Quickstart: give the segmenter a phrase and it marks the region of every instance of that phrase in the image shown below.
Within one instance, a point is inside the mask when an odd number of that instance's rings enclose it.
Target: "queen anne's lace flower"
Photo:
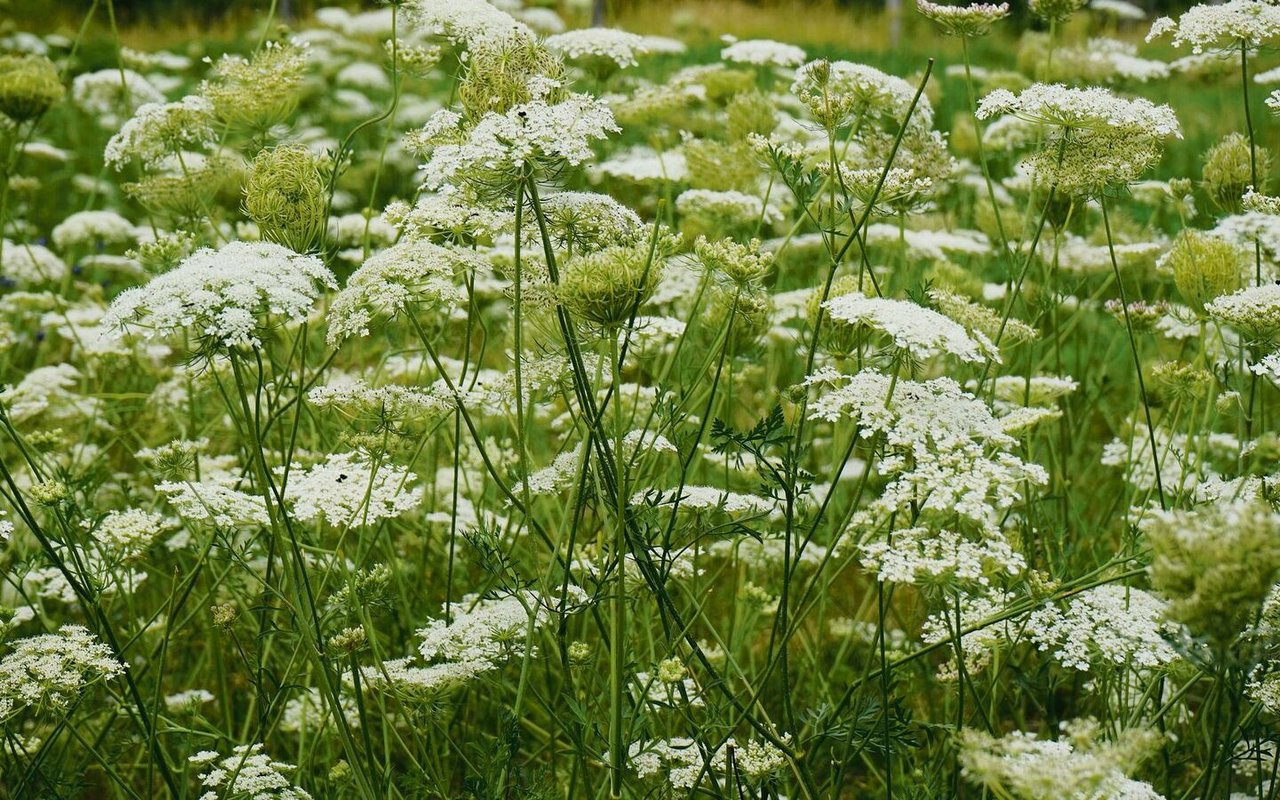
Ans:
[[[291,475],[288,480],[286,501],[292,504],[294,516],[304,522],[319,518],[334,526],[364,524],[399,516],[417,507],[422,501],[422,488],[404,488],[417,477],[404,469],[389,464],[376,468],[367,459],[355,453],[331,454],[324,463]]]
[[[925,359],[948,353],[966,362],[981,362],[987,359],[1000,360],[998,350],[985,335],[977,331],[969,332],[962,326],[937,312],[908,301],[871,297],[854,292],[829,299],[825,304],[829,317],[837,323],[879,331],[891,339],[894,347],[908,353],[914,358]]]
[[[1036,83],[1017,94],[1005,89],[998,89],[985,96],[979,104],[977,115],[980,119],[988,119],[1004,114],[1013,114],[1031,122],[1079,130],[1101,130],[1161,138],[1181,138],[1181,129],[1172,109],[1166,105],[1158,105],[1144,98],[1125,99],[1104,88],[1073,88],[1058,84]]]
[[[976,3],[968,5],[946,5],[925,0],[917,0],[917,9],[921,14],[935,23],[948,35],[967,37],[975,37],[985,35],[993,24],[1009,15],[1009,3]]]
[[[1252,341],[1270,341],[1280,335],[1280,285],[1266,284],[1259,286],[1246,288],[1232,294],[1216,298],[1205,305],[1205,309],[1211,317],[1234,327]]]
[[[1228,47],[1237,46],[1242,41],[1251,47],[1256,47],[1280,34],[1280,7],[1264,0],[1228,0],[1224,3],[1195,5],[1182,14],[1176,22],[1168,17],[1161,17],[1154,22],[1146,38],[1149,42],[1173,33],[1172,43],[1176,48],[1189,43],[1193,53],[1198,54],[1209,48],[1221,45]]]
[[[563,164],[577,166],[592,157],[592,143],[619,131],[607,104],[602,100],[581,94],[571,94],[561,102],[549,103],[543,98],[514,106],[504,113],[489,112],[468,132],[459,137],[460,116],[452,111],[437,112],[417,138],[422,149],[431,152],[425,169],[428,188],[438,191],[448,184],[460,185],[470,183],[503,185],[527,163],[535,162],[549,168]]]
[[[1072,597],[1062,609],[1052,606],[1033,612],[1027,625],[1030,637],[1042,651],[1051,651],[1052,658],[1066,667],[1088,672],[1092,665],[1103,663],[1140,668],[1163,667],[1177,658],[1177,653],[1162,634],[1176,634],[1178,626],[1164,621],[1168,605],[1158,598],[1140,589],[1107,583]]]
[[[158,167],[167,157],[195,148],[211,148],[217,143],[213,128],[214,120],[212,103],[199,95],[190,95],[174,103],[149,103],[142,106],[108,142],[104,152],[104,162],[120,171],[135,159],[150,168]]]
[[[1069,725],[1066,737],[1058,740],[1043,740],[1020,731],[998,739],[972,728],[962,731],[960,761],[969,780],[997,790],[1001,796],[1023,800],[1060,800],[1064,798],[1106,798],[1110,800],[1164,800],[1149,784],[1130,779],[1125,775],[1160,744],[1158,735],[1144,730],[1128,730],[1114,743],[1098,739],[1095,723]]]
[[[335,347],[351,336],[368,336],[370,323],[378,316],[393,316],[416,304],[432,306],[438,314],[447,317],[466,297],[458,281],[462,274],[487,269],[487,262],[474,252],[435,244],[425,240],[405,240],[373,256],[354,272],[332,303],[327,318],[329,327],[328,340]]]
[[[220,758],[217,752],[204,751],[188,759],[193,765],[204,768],[200,774],[200,783],[211,790],[200,796],[200,800],[215,800],[232,797],[248,797],[254,800],[310,800],[311,794],[293,785],[287,774],[297,769],[293,765],[275,761],[263,752],[263,744],[235,746],[232,755]]]
[[[184,260],[178,267],[151,280],[147,285],[126,291],[115,299],[103,320],[103,325],[146,330],[149,336],[161,336],[192,328],[196,335],[226,347],[259,347],[268,317],[287,322],[306,321],[322,287],[337,288],[333,275],[316,257],[297,254],[281,246],[266,242],[233,242],[217,250],[203,248]]]
[[[718,785],[736,785],[733,781],[759,782],[786,765],[785,755],[772,744],[752,741],[740,746],[732,737],[708,758],[709,747],[689,738],[677,737],[669,739],[633,742],[628,749],[628,759],[641,779],[663,774],[671,787],[681,792],[686,792],[710,781],[713,772]],[[732,758],[733,776],[730,777],[730,758]]]
[[[56,633],[34,636],[13,642],[11,651],[0,659],[0,725],[24,709],[64,711],[76,702],[89,685],[121,675],[125,668],[114,656],[111,650],[84,627],[67,624]]]
[[[560,53],[570,62],[583,62],[597,60],[605,60],[613,63],[619,69],[638,65],[637,56],[645,53],[643,37],[617,29],[596,27],[574,30],[547,37],[544,42],[548,49]]]
[[[765,39],[734,42],[721,50],[721,57],[728,62],[751,64],[758,66],[797,67],[804,63],[807,57],[804,50],[793,45]]]

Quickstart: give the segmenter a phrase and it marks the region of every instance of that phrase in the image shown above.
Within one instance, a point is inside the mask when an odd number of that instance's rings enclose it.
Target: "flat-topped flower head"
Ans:
[[[213,67],[211,80],[201,85],[200,92],[211,104],[218,119],[233,127],[251,131],[262,131],[289,118],[300,100],[307,66],[307,50],[304,44],[292,42],[269,42],[250,58],[225,54]]]
[[[1181,129],[1173,111],[1168,105],[1158,105],[1142,98],[1128,99],[1102,88],[1073,88],[1058,84],[1036,83],[1016,94],[1002,88],[988,94],[979,104],[976,117],[984,119],[1007,115],[1050,128],[1042,146],[1022,163],[1037,185],[1054,187],[1064,195],[1093,195],[1107,187],[1131,183],[1160,160],[1165,140],[1181,138]]]
[[[908,301],[866,296],[856,291],[828,300],[825,305],[828,315],[834,323],[866,328],[883,333],[891,339],[894,347],[907,353],[913,358],[924,359],[948,353],[966,362],[980,362],[990,359],[1000,361],[998,349],[983,333],[970,331],[940,313]]]
[[[1046,22],[1060,23],[1066,20],[1076,11],[1087,5],[1088,0],[1028,0],[1028,8],[1035,17]]]
[[[459,134],[460,117],[452,111],[437,112],[421,132],[411,138],[410,145],[431,154],[425,168],[427,188],[437,191],[450,184],[472,186],[481,191],[498,191],[505,195],[520,171],[530,165],[549,171],[565,165],[576,166],[593,157],[592,144],[619,131],[607,104],[597,98],[575,93],[554,104],[540,99],[514,106],[504,113],[489,112],[469,131]]]
[[[543,41],[547,48],[562,55],[566,61],[583,67],[599,76],[604,76],[614,71],[638,65],[638,57],[646,53],[644,37],[618,29],[595,27],[569,31],[548,37]]]
[[[114,656],[111,650],[84,627],[67,624],[56,633],[39,635],[14,641],[9,652],[0,659],[0,725],[26,708],[60,712],[68,710],[78,702],[87,687],[99,681],[116,677],[124,671],[124,666]]]
[[[1030,122],[1078,130],[1094,131],[1102,130],[1143,135],[1162,139],[1181,138],[1181,130],[1176,115],[1168,105],[1158,105],[1143,98],[1124,98],[1102,87],[1074,88],[1059,84],[1036,83],[1016,94],[1008,90],[998,89],[985,96],[979,104],[977,117],[984,120],[1009,113]]]
[[[1230,48],[1238,47],[1242,42],[1249,47],[1256,47],[1276,37],[1280,32],[1280,6],[1263,0],[1229,0],[1219,4],[1205,4],[1195,5],[1181,15],[1176,22],[1169,17],[1161,17],[1154,22],[1146,38],[1148,42],[1172,34],[1171,44],[1175,47],[1190,44],[1193,53],[1198,54],[1209,48],[1221,47]]]
[[[167,158],[194,148],[212,148],[215,144],[213,105],[205,98],[197,95],[190,95],[177,102],[144,104],[108,142],[104,152],[104,162],[118,171],[123,169],[135,160],[150,168],[158,167]]]
[[[798,70],[791,89],[818,122],[826,127],[836,127],[861,118],[882,120],[892,126],[901,125],[916,94],[916,88],[903,79],[883,72],[871,66],[844,61],[817,60],[804,65]],[[927,98],[922,94],[907,125],[913,132],[931,129],[933,122],[933,110]]]
[[[413,0],[405,5],[411,25],[421,32],[441,37],[457,45],[471,45],[476,41],[492,35],[515,35],[531,40],[535,38],[532,30],[506,12],[483,0]]]
[[[1209,316],[1219,321],[1232,326],[1252,342],[1273,342],[1280,338],[1280,285],[1265,284],[1243,289],[1231,294],[1218,297],[1203,305]]]
[[[425,240],[405,240],[372,256],[354,272],[332,303],[328,315],[328,342],[335,347],[351,336],[367,336],[374,319],[397,314],[415,304],[425,304],[447,316],[465,297],[457,279],[463,272],[485,269],[488,263],[474,252],[438,245]]]
[[[788,68],[797,67],[804,63],[807,57],[805,51],[797,46],[766,39],[735,41],[721,50],[721,58],[732,63],[740,63],[758,66],[770,66]]]
[[[923,0],[917,0],[917,8],[921,15],[931,20],[947,35],[971,38],[986,35],[994,23],[1008,16],[1010,8],[1007,2],[997,4],[987,3],[976,3],[968,5],[950,5]]]
[[[216,250],[203,248],[182,261],[178,267],[118,296],[103,317],[103,327],[141,330],[149,337],[163,336],[186,330],[218,347],[259,347],[263,336],[273,324],[305,321],[324,288],[337,288],[334,277],[318,258],[299,254],[270,242],[234,242]]]

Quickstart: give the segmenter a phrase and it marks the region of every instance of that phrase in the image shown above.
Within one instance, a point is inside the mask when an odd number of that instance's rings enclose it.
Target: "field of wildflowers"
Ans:
[[[126,47],[107,0],[69,34],[7,31],[0,48],[0,798],[590,798],[1126,800],[1271,800],[1280,790],[1280,199],[1269,193],[1280,124],[1280,4],[1232,0],[1153,21],[1126,0],[1031,0],[1024,9],[916,1],[909,49],[872,60],[799,41],[646,35],[588,24],[590,7],[504,0],[395,0],[361,12],[331,6],[285,27],[271,4],[231,49],[193,39],[157,51]],[[903,70],[891,66],[933,42],[939,54]]]

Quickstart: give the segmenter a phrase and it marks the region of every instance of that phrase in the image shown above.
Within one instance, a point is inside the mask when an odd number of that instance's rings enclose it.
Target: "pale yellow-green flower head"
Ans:
[[[1241,207],[1241,199],[1246,189],[1254,184],[1248,136],[1234,132],[1225,136],[1205,154],[1202,175],[1203,186],[1207,194],[1224,210],[1238,212]],[[1270,171],[1270,151],[1259,146],[1254,148],[1257,176],[1263,182]]]
[[[648,243],[638,245],[608,248],[569,259],[563,266],[558,289],[560,300],[574,315],[604,329],[615,329],[627,323],[641,304],[651,296],[662,274],[661,261],[650,258]]]
[[[19,122],[35,119],[43,114],[64,96],[65,91],[54,65],[47,57],[32,55],[0,55],[0,111],[12,119]]]
[[[1206,303],[1219,296],[1231,293],[1240,287],[1243,254],[1239,245],[1196,230],[1186,229],[1179,234],[1170,250],[1158,263],[1172,272],[1177,289],[1186,303],[1198,313],[1202,314]]]
[[[265,239],[281,244],[297,252],[307,252],[324,232],[326,221],[326,185],[321,160],[303,145],[282,145],[260,152],[251,165],[245,187],[245,212],[259,227]]]

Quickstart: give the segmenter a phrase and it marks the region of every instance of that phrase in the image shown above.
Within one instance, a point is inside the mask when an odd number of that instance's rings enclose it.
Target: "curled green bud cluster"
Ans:
[[[65,89],[60,80],[56,67],[47,57],[34,55],[0,55],[0,111],[17,122],[27,121],[39,117],[64,96]]]
[[[1234,292],[1240,287],[1243,252],[1235,243],[1191,229],[1184,229],[1176,238],[1170,251],[1157,263],[1172,272],[1177,289],[1186,303],[1199,314],[1203,314],[1205,304],[1217,297]]]
[[[615,329],[625,324],[643,302],[651,296],[661,277],[661,262],[650,258],[649,249],[647,243],[637,246],[612,247],[569,259],[561,272],[558,290],[561,302],[576,316],[605,329]]]
[[[245,187],[244,207],[247,214],[259,227],[265,239],[281,244],[297,252],[307,252],[324,233],[326,222],[326,184],[320,159],[303,145],[281,145],[259,152],[251,165]]]
[[[1202,172],[1202,181],[1207,194],[1224,210],[1238,212],[1241,207],[1241,199],[1246,189],[1254,184],[1248,136],[1238,133],[1229,133],[1205,154]],[[1267,176],[1270,171],[1270,152],[1261,146],[1253,148],[1256,161],[1256,171],[1259,176]]]
[[[1152,376],[1156,390],[1162,399],[1170,403],[1199,401],[1204,398],[1213,383],[1213,374],[1202,368],[1182,361],[1175,360],[1157,364],[1152,369]]]
[[[724,347],[729,355],[740,355],[752,349],[770,328],[773,305],[771,295],[762,288],[746,290],[719,287],[713,292],[707,315],[707,325],[710,330],[717,331],[728,326]]]
[[[269,42],[250,59],[225,55],[214,67],[214,79],[201,87],[201,94],[209,100],[218,119],[234,128],[251,131],[262,131],[286,120],[295,110],[300,99],[307,61],[305,50],[300,46],[290,43]]]
[[[694,244],[694,251],[697,257],[708,270],[724,277],[735,286],[747,288],[760,286],[770,271],[774,261],[774,253],[760,251],[761,242],[753,239],[746,246],[727,239],[713,242],[700,236]]]
[[[1169,617],[1186,625],[1195,635],[1203,635],[1219,645],[1231,643],[1254,620],[1280,575],[1280,516],[1259,501],[1243,501],[1222,505],[1209,505],[1189,511],[1156,512],[1141,527],[1152,549],[1151,578],[1153,588],[1169,600]]]
[[[140,243],[136,249],[128,251],[127,255],[137,261],[151,274],[166,272],[173,268],[196,249],[194,234],[182,231],[169,234],[162,234],[151,241]]]
[[[472,43],[465,74],[458,87],[458,96],[466,117],[475,122],[489,112],[504,114],[515,106],[540,98],[552,105],[566,96],[564,66],[560,58],[530,37],[513,35],[487,37]]]

